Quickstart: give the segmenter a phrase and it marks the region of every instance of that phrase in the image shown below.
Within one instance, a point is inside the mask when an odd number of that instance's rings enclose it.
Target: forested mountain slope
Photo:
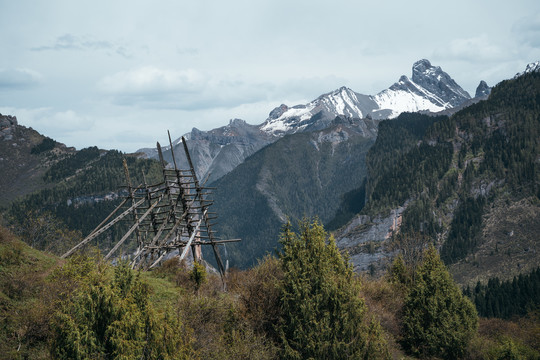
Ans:
[[[126,180],[123,165],[124,158],[129,168],[132,185],[137,186],[144,184],[145,179],[150,185],[161,178],[161,166],[157,161],[142,159],[113,150],[107,151],[92,147],[76,151],[72,149],[66,152],[62,146],[55,145],[44,148],[38,155],[29,154],[34,148],[26,147],[19,151],[31,161],[36,157],[36,165],[31,175],[39,186],[31,194],[25,186],[20,197],[10,203],[4,214],[4,221],[11,226],[22,239],[39,249],[46,249],[60,254],[78,242],[80,236],[86,236],[117,206],[126,194]],[[115,241],[115,237],[122,227],[126,229],[127,223],[121,223],[113,229],[110,237],[101,239],[98,245],[100,249],[107,250]],[[30,174],[22,173],[20,176],[24,185],[30,181],[26,178]]]
[[[374,265],[384,266],[385,260],[398,250],[412,253],[419,243],[434,242],[439,246],[442,257],[458,281],[469,284],[495,276],[507,278],[538,266],[540,247],[537,235],[540,230],[540,148],[540,73],[532,72],[501,83],[494,87],[488,99],[461,110],[451,117],[429,117],[417,114],[404,115],[393,121],[383,121],[379,127],[379,135],[366,160],[369,172],[365,193],[366,205],[359,214],[337,233],[338,244],[352,253],[352,260],[360,270]]]
[[[221,238],[241,238],[243,242],[226,247],[232,266],[243,267],[253,264],[267,252],[273,252],[277,245],[280,227],[287,219],[296,220],[305,216],[318,216],[322,222],[326,222],[333,218],[343,194],[362,185],[366,172],[364,158],[373,141],[364,137],[359,121],[337,117],[330,128],[320,131],[288,135],[251,156],[234,170],[213,184],[216,188],[214,209],[219,215],[217,229]]]

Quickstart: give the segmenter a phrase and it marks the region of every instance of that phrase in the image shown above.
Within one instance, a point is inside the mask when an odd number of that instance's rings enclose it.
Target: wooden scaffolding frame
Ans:
[[[178,251],[179,261],[183,260],[191,248],[194,261],[203,261],[201,246],[206,245],[212,248],[220,275],[223,280],[226,270],[218,250],[220,244],[240,241],[240,239],[218,240],[211,221],[217,218],[209,209],[213,201],[209,198],[212,189],[199,183],[189,152],[185,138],[181,137],[189,169],[184,171],[178,168],[174,154],[170,133],[168,132],[170,148],[174,169],[167,168],[159,141],[157,147],[162,170],[162,181],[154,185],[147,184],[143,173],[144,183],[136,187],[132,186],[129,172],[125,158],[123,163],[127,186],[127,195],[120,205],[85,238],[61,257],[66,258],[125,218],[131,216],[132,224],[129,229],[107,254],[104,259],[109,260],[122,244],[134,237],[137,243],[137,250],[130,259],[132,268],[148,270],[156,266],[165,258],[173,252]]]

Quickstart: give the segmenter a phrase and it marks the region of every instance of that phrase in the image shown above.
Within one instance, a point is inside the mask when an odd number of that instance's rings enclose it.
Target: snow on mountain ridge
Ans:
[[[388,118],[394,118],[403,112],[413,112],[423,110],[434,112],[442,111],[449,107],[449,104],[445,102],[437,96],[420,87],[405,76],[402,76],[398,82],[388,89],[382,91],[373,97],[380,109],[388,109],[392,111]]]
[[[540,72],[540,61],[535,61],[537,62],[532,62],[527,65],[525,70],[522,72],[517,73],[514,77],[514,79],[519,77],[528,73],[535,72]]]
[[[357,106],[360,101],[358,95],[359,95],[352,90],[346,87],[341,87],[341,88],[333,92],[323,95],[318,99],[320,104],[324,106],[324,110],[331,112],[335,111],[337,115],[342,115],[350,117],[357,117],[361,118],[364,117],[362,109]]]
[[[464,90],[439,66],[434,66],[425,58],[414,63],[412,69],[412,80],[404,75],[393,85],[374,96],[357,93],[349,88],[343,87],[320,96],[306,105],[289,108],[285,105],[275,108],[260,128],[268,134],[277,135],[302,131],[309,129],[321,128],[337,116],[344,116],[352,118],[365,118],[369,116],[374,119],[396,118],[401,112],[411,112],[424,111],[437,112],[458,106],[472,97]]]
[[[424,89],[437,96],[445,103],[448,103],[450,107],[458,106],[465,101],[471,99],[471,97],[468,92],[463,89],[439,66],[433,66],[426,58],[413,63],[412,76],[412,82],[420,86]]]
[[[264,123],[257,125],[251,125],[242,120],[231,120],[228,125],[208,131],[202,131],[195,128],[184,136],[192,153],[193,160],[201,179],[210,174],[210,182],[217,179],[231,170],[248,156],[285,135],[305,131],[315,131],[334,127],[342,122],[345,127],[352,126],[366,138],[375,139],[377,135],[377,126],[380,120],[394,118],[403,112],[429,111],[438,112],[442,110],[455,111],[471,103],[470,95],[456,84],[454,80],[438,66],[432,66],[428,60],[422,59],[413,64],[412,79],[403,76],[391,86],[375,95],[365,95],[358,93],[347,87],[343,87],[322,95],[307,104],[290,107],[283,104],[273,109]],[[477,90],[477,95],[487,97],[491,89],[485,82],[481,82]],[[147,148],[138,150],[150,158],[158,158],[156,149]],[[169,142],[161,147],[166,161],[172,161]],[[540,70],[540,61],[528,65],[524,72],[517,75]],[[183,154],[183,149],[175,149],[182,146],[180,138],[173,142],[175,157]],[[182,159],[177,159],[180,166],[185,166]],[[340,137],[334,134],[332,140]]]
[[[261,130],[274,135],[282,133],[293,133],[304,130],[311,125],[314,125],[308,121],[318,113],[323,121],[328,122],[339,115],[354,118],[363,118],[373,110],[377,108],[377,104],[373,101],[372,97],[360,94],[355,92],[349,88],[344,86],[340,88],[320,96],[316,99],[305,105],[301,105],[289,108],[284,105],[274,109],[270,114],[267,120],[261,126]]]

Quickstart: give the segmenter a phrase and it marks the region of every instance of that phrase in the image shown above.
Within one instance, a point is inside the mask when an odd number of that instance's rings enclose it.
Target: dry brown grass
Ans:
[[[380,323],[385,333],[389,351],[393,359],[402,359],[407,358],[398,342],[401,336],[401,315],[404,299],[404,290],[398,286],[391,284],[384,278],[373,279],[364,276],[361,280],[362,286],[361,295],[365,300],[368,310],[368,319],[371,315]]]

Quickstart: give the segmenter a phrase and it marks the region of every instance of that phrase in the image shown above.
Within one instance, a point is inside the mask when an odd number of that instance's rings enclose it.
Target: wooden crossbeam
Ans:
[[[122,218],[130,213],[137,206],[141,204],[146,200],[142,199],[136,203],[126,210],[120,215],[109,223],[100,229],[96,231],[96,230],[88,236],[73,248],[61,256],[61,258],[65,258],[71,255],[75,251],[93,239],[107,230],[122,219]]]
[[[161,201],[162,197],[160,197],[160,199],[153,204],[145,213],[142,217],[137,220],[136,222],[130,229],[114,247],[110,251],[105,257],[104,259],[107,260],[118,248],[131,234],[134,231],[139,227],[140,223],[145,217],[149,215],[152,209]],[[141,200],[145,202],[146,199]]]

